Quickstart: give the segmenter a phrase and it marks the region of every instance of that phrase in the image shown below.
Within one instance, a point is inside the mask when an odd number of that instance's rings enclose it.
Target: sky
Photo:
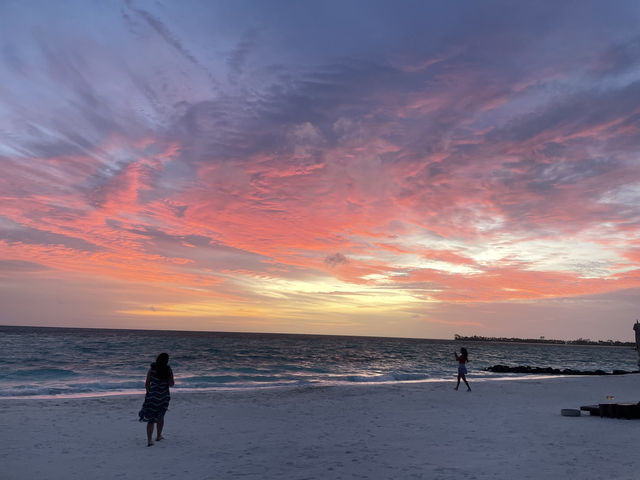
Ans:
[[[1,1],[0,15],[0,324],[186,330],[273,332],[439,338],[467,335],[633,340],[632,325],[640,315],[640,5],[634,1],[278,1]]]

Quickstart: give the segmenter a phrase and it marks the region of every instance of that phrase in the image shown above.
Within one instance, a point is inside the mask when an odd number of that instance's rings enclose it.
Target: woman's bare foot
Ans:
[[[155,444],[151,441],[149,441],[147,446],[149,447],[154,445]]]
[[[164,439],[165,438],[161,435],[159,435],[158,437],[157,435],[156,441],[160,441]]]

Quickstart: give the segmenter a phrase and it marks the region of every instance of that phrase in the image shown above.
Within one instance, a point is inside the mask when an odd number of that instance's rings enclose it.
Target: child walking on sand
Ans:
[[[466,379],[467,370],[466,367],[466,363],[468,360],[468,353],[465,347],[461,347],[459,356],[455,351],[454,354],[456,359],[459,363],[458,369],[457,384],[454,390],[458,390],[460,383],[461,378],[467,387],[470,393],[471,389]]]

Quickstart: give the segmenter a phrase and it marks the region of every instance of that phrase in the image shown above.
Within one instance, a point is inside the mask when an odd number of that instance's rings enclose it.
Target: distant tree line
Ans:
[[[543,337],[531,339],[527,338],[510,338],[502,337],[468,336],[463,336],[455,333],[454,339],[456,341],[490,342],[513,343],[532,343],[555,344],[580,345],[620,346],[624,346],[635,347],[635,342],[625,342],[610,340],[602,341],[604,340],[593,341],[589,339],[580,338],[575,340],[567,340],[547,339]]]

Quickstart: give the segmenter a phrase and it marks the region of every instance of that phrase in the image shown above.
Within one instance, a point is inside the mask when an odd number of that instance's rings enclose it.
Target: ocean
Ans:
[[[465,345],[469,351],[469,382],[509,379],[518,375],[486,372],[484,368],[497,364],[582,370],[636,370],[637,353],[630,347],[476,342],[445,340],[309,335],[241,333],[14,327],[0,327],[0,397],[71,397],[139,393],[144,392],[144,380],[148,367],[159,353],[167,351],[176,379],[175,391],[195,391],[392,383],[455,380],[457,365],[453,353]]]

